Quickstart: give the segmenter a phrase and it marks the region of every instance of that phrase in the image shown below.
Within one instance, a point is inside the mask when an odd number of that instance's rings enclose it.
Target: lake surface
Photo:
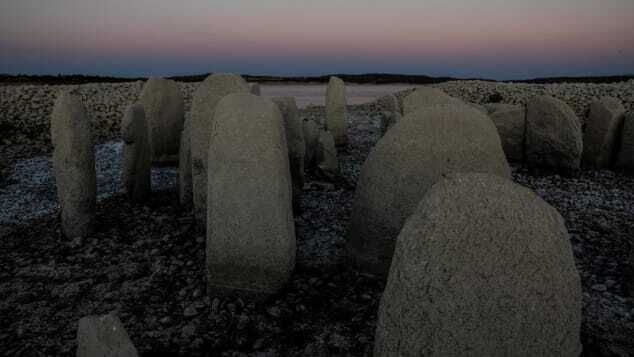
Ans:
[[[261,96],[274,97],[288,96],[295,97],[298,108],[304,108],[310,105],[316,105],[321,106],[325,105],[326,84],[315,84],[289,85],[279,84],[271,85],[261,84]],[[361,104],[371,102],[384,95],[415,87],[417,85],[407,84],[366,85],[346,84],[347,104],[350,105]]]

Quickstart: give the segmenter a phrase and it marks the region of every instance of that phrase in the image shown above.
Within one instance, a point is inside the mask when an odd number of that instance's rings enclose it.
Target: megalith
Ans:
[[[191,153],[191,118],[188,114],[186,117],[181,135],[181,139],[179,153],[178,184],[179,194],[179,200],[181,207],[188,209],[192,209],[192,176]]]
[[[57,194],[61,212],[61,221],[64,234],[69,238],[84,237],[92,233],[94,228],[96,197],[96,181],[95,158],[91,125],[84,106],[77,95],[64,91],[57,99],[51,115],[51,139],[54,147],[53,158],[53,169],[56,182]]]
[[[302,121],[300,117],[294,97],[278,97],[272,99],[279,109],[282,114],[284,125],[289,157],[290,167],[293,185],[293,197],[296,199],[300,197],[303,190],[304,182],[304,171],[306,147],[304,136],[304,130]]]
[[[377,103],[381,110],[381,111],[394,112],[400,113],[401,111],[399,106],[399,102],[394,94],[387,94],[377,99]]]
[[[524,146],[526,126],[526,109],[520,106],[513,106],[494,111],[489,115],[497,129],[501,140],[503,149],[506,155],[508,161],[520,162],[524,161]]]
[[[619,147],[619,141],[623,124],[625,109],[620,100],[610,97],[603,97],[591,103],[583,138],[584,150],[583,155],[584,163],[590,167],[599,168],[609,168],[614,165]]]
[[[305,168],[312,169],[315,165],[315,158],[318,144],[319,136],[319,129],[315,121],[311,120],[305,120],[303,123],[303,128],[305,143]]]
[[[343,81],[336,77],[330,77],[326,92],[326,129],[333,135],[336,146],[345,145],[347,142],[347,103],[345,85]]]
[[[260,96],[261,95],[261,91],[260,86],[258,83],[249,83],[249,92],[252,94]]]
[[[287,282],[294,267],[296,246],[292,205],[292,192],[289,162],[282,115],[277,106],[269,99],[246,93],[237,93],[226,96],[217,103],[209,149],[208,165],[207,254],[207,273],[209,293],[228,294],[265,295],[275,292]]]
[[[355,194],[348,236],[347,250],[352,264],[364,272],[384,277],[387,273],[393,252],[394,242],[406,219],[432,184],[442,177],[453,172],[478,172],[495,174],[510,179],[510,169],[506,160],[496,128],[488,116],[465,104],[455,105],[440,105],[424,107],[406,116],[389,130],[371,151],[362,168]]]
[[[616,168],[629,173],[634,173],[634,112],[629,112],[624,116],[623,127],[620,143],[620,148],[617,159]]]
[[[191,154],[192,172],[193,204],[196,218],[204,224],[206,217],[207,179],[207,170],[209,142],[211,134],[211,130],[214,120],[214,113],[217,102],[228,94],[241,92],[248,93],[250,88],[245,80],[241,77],[233,74],[213,74],[205,79],[199,86],[192,97],[191,118]]]
[[[423,107],[438,105],[447,105],[451,104],[460,105],[458,104],[464,105],[465,103],[458,99],[450,96],[443,91],[442,90],[430,87],[419,87],[414,91],[403,99],[403,115],[406,116]]]
[[[128,198],[136,202],[142,202],[148,199],[151,192],[151,161],[152,155],[149,140],[149,132],[144,110],[142,104],[133,104],[127,110],[124,116],[121,127],[123,142],[123,163],[121,179],[123,190]]]
[[[485,174],[462,173],[449,175],[431,187],[407,221],[398,237],[387,284],[380,303],[376,333],[374,356],[578,356],[581,352],[580,334],[582,301],[581,285],[564,221],[558,212],[530,190],[501,177]]]
[[[167,79],[159,78],[150,78],[145,84],[141,93],[138,101],[143,107],[149,131],[149,139],[152,155],[152,162],[162,164],[171,163],[175,163],[178,158],[180,139],[179,135],[182,130],[184,118],[184,101],[183,96],[176,82]]]
[[[340,174],[340,169],[335,142],[333,136],[330,132],[322,130],[319,134],[316,156],[316,169],[318,174],[327,180],[334,181]]]
[[[567,104],[560,100],[549,96],[537,96],[527,101],[526,117],[525,152],[527,163],[531,166],[551,168],[565,174],[574,172],[579,169],[583,150],[582,132],[580,123],[575,113]]]

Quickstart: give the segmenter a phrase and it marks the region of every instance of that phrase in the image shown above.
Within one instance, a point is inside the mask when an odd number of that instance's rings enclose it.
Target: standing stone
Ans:
[[[510,169],[504,155],[497,130],[489,117],[466,104],[456,105],[436,105],[422,108],[405,117],[387,132],[370,153],[362,168],[355,194],[347,247],[352,263],[362,271],[384,277],[389,269],[395,240],[405,221],[432,184],[450,172],[478,172],[496,174],[510,179]]]
[[[315,157],[318,145],[319,137],[319,129],[316,123],[312,120],[305,120],[303,123],[303,129],[306,148],[305,151],[305,167],[311,169],[315,166]]]
[[[272,99],[282,113],[288,149],[291,173],[293,184],[293,195],[294,199],[298,199],[303,191],[304,181],[304,172],[306,145],[304,139],[303,123],[299,117],[299,114],[294,97],[279,97]]]
[[[224,294],[233,292],[260,295],[270,294],[278,290],[287,282],[294,267],[296,246],[293,215],[291,202],[292,192],[289,162],[282,116],[277,106],[269,99],[249,94],[238,93],[226,96],[219,102],[215,113],[213,134],[210,139],[208,166],[207,273],[210,294],[217,293]]]
[[[249,86],[249,92],[252,94],[259,96],[261,95],[261,91],[260,86],[258,83],[250,83]]]
[[[630,173],[634,173],[634,112],[630,112],[625,115],[624,120],[621,141],[620,150],[618,155],[616,167],[621,170]]]
[[[383,135],[393,126],[401,120],[401,114],[398,112],[391,112],[385,111],[382,113],[381,122],[381,135]]]
[[[96,197],[96,182],[95,157],[90,122],[84,106],[78,97],[68,91],[60,95],[55,104],[51,117],[51,139],[54,147],[53,158],[53,167],[57,190],[57,195],[61,211],[61,221],[64,234],[69,238],[84,237],[92,233],[94,228]]]
[[[214,113],[217,102],[228,94],[241,92],[248,93],[249,87],[242,77],[232,74],[215,74],[206,78],[199,86],[193,96],[191,112],[191,149],[193,200],[195,215],[197,219],[204,223],[206,218],[207,180],[207,160],[212,126],[214,121]]]
[[[399,105],[399,103],[395,95],[393,94],[389,94],[378,98],[377,103],[381,109],[383,111],[399,113],[401,112]]]
[[[610,97],[604,97],[599,100],[592,102],[590,106],[589,116],[586,122],[586,128],[583,139],[584,143],[584,150],[583,155],[584,163],[592,167],[599,168],[610,168],[615,162],[622,128],[625,109],[620,100]]]
[[[77,339],[78,347],[76,357],[137,357],[138,353],[129,336],[118,317],[111,315],[104,315],[102,316],[90,316],[80,319],[77,334]]]
[[[503,149],[506,155],[508,161],[515,161],[520,162],[524,161],[524,146],[526,126],[526,110],[520,106],[514,106],[494,111],[490,116],[498,131],[502,144]]]
[[[340,174],[340,168],[334,139],[332,134],[327,131],[320,131],[316,153],[317,171],[321,176],[333,182]]]
[[[490,174],[452,174],[433,186],[424,197],[405,225],[398,238],[387,284],[380,303],[376,333],[374,356],[578,356],[581,352],[580,334],[582,301],[580,281],[564,221],[558,212],[531,191],[508,180]]]
[[[330,77],[329,83],[327,87],[326,96],[326,129],[333,134],[336,146],[347,144],[347,111],[346,107],[347,103],[345,85],[343,81],[336,77]]]
[[[122,137],[124,142],[123,151],[123,165],[121,178],[123,190],[130,199],[136,202],[142,202],[148,199],[151,192],[151,147],[148,139],[149,133],[148,127],[143,106],[139,104],[133,104],[127,110],[121,125]]]
[[[145,84],[139,98],[139,102],[144,108],[150,134],[149,137],[150,146],[152,151],[152,162],[159,163],[174,163],[178,158],[180,139],[180,134],[182,130],[184,118],[184,99],[175,81],[159,78],[150,78]]]
[[[443,91],[432,87],[420,87],[403,99],[403,115],[406,116],[411,113],[412,113],[421,108],[435,105],[464,104],[464,102],[450,96]]]
[[[486,103],[488,104],[484,104],[484,108],[486,109],[488,114],[493,114],[499,111],[504,111],[520,109],[523,107],[520,105],[513,104],[497,103]]]
[[[530,165],[548,167],[564,173],[570,173],[579,170],[583,147],[582,134],[579,120],[573,110],[564,102],[549,96],[539,96],[531,99],[527,103],[525,148],[526,160]]]
[[[181,206],[186,209],[190,209],[192,206],[192,176],[191,153],[191,119],[189,115],[186,117],[181,135],[181,139],[179,155],[179,170],[178,175],[179,199]]]

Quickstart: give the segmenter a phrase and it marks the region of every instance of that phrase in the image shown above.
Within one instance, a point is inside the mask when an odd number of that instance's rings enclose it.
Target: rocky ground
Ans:
[[[378,304],[383,286],[379,281],[345,269],[343,250],[355,186],[362,163],[378,137],[380,115],[373,105],[351,108],[350,145],[339,152],[344,176],[338,182],[324,182],[311,174],[295,217],[298,244],[297,267],[288,287],[268,300],[259,302],[207,296],[205,289],[204,252],[204,233],[195,223],[191,214],[179,208],[173,181],[174,169],[155,170],[155,194],[146,205],[131,205],[117,191],[120,144],[108,141],[117,137],[104,134],[98,155],[100,190],[96,233],[81,240],[69,241],[62,236],[54,202],[48,157],[32,157],[40,149],[24,150],[11,139],[0,148],[0,155],[8,162],[4,181],[0,182],[0,197],[4,212],[21,209],[19,216],[0,213],[5,219],[0,225],[0,355],[32,356],[75,355],[77,321],[84,315],[116,313],[126,327],[132,340],[143,355],[239,355],[364,356],[371,355]],[[566,220],[583,286],[584,300],[582,335],[585,356],[634,355],[634,298],[627,296],[624,274],[629,244],[634,236],[634,178],[607,171],[583,171],[579,177],[567,178],[544,172],[531,172],[521,166],[513,165],[514,181],[531,188],[558,209]],[[323,121],[323,108],[313,107],[302,111],[303,118]],[[3,207],[10,201],[16,206],[8,210]],[[6,156],[13,150],[21,154],[14,157]],[[29,206],[38,213],[29,215]]]

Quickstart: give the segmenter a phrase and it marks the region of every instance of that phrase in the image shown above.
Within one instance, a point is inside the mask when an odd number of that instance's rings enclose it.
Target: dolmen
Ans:
[[[347,144],[348,140],[347,135],[347,111],[346,107],[347,103],[345,87],[344,81],[336,77],[330,77],[330,78],[326,91],[326,102],[325,106],[326,112],[326,129],[333,135],[336,145],[339,146]]]
[[[452,104],[426,106],[407,115],[386,133],[372,150],[362,168],[354,199],[351,221],[348,234],[347,251],[352,264],[365,273],[385,277],[389,268],[395,241],[405,221],[412,213],[420,200],[433,183],[447,174],[455,172],[477,172],[493,174],[510,179],[510,169],[506,160],[496,128],[488,116],[464,103],[451,101]]]
[[[176,82],[174,81],[161,78],[150,78],[145,84],[138,100],[145,110],[145,115],[148,122],[149,139],[152,155],[152,162],[158,164],[172,164],[176,163],[178,159],[180,140],[180,134],[183,128],[184,114],[184,101],[183,96]]]
[[[148,127],[143,106],[139,104],[133,104],[127,110],[124,116],[121,127],[123,142],[123,165],[121,179],[123,190],[129,199],[136,202],[142,202],[148,199],[151,192],[151,168],[152,152],[149,140],[149,134]]]
[[[282,114],[277,105],[269,99],[247,93],[234,93],[223,97],[216,105],[210,137],[208,152],[207,243],[206,250],[208,291],[211,296],[231,294],[255,296],[265,296],[279,290],[287,281],[294,268],[296,246],[292,205],[292,186],[289,159]]]
[[[131,340],[127,332],[118,317],[109,314],[101,316],[91,316],[85,317],[79,320],[77,334],[77,357],[138,357],[138,352]]]
[[[207,169],[209,146],[209,141],[214,120],[214,112],[218,101],[228,94],[237,93],[249,93],[249,85],[242,77],[232,74],[213,74],[205,79],[199,86],[192,97],[191,118],[191,152],[193,203],[196,218],[204,225],[206,217],[207,181]]]
[[[579,170],[584,146],[580,122],[573,110],[561,100],[548,96],[537,96],[527,101],[526,116],[526,126],[525,149],[526,160],[529,166],[538,167],[546,167],[565,174],[571,174]]]
[[[564,221],[558,212],[530,190],[496,175],[468,173],[454,173],[442,178],[428,190],[407,221],[398,237],[386,287],[380,302],[376,332],[374,356],[578,356],[581,352],[580,333],[582,301],[580,278],[575,266],[572,251]]]
[[[78,96],[70,92],[63,92],[56,100],[51,117],[51,138],[54,149],[53,156],[53,168],[61,214],[61,224],[64,235],[69,238],[84,237],[92,233],[94,229],[96,198],[96,181],[95,156],[90,122],[84,106]]]
[[[610,168],[615,164],[625,112],[624,106],[618,99],[610,97],[604,97],[591,103],[588,117],[586,123],[586,129],[584,135],[584,146],[583,159],[585,164],[590,167],[597,168]]]

